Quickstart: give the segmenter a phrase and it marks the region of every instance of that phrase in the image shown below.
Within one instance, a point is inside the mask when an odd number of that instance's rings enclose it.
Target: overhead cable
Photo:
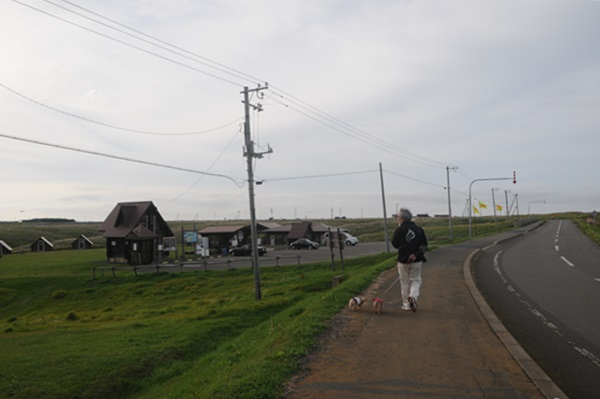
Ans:
[[[201,131],[187,132],[179,132],[173,133],[149,131],[142,130],[123,127],[118,126],[99,121],[62,110],[39,101],[25,95],[0,82],[0,86],[16,95],[33,103],[59,113],[82,120],[87,122],[96,124],[101,126],[128,132],[150,135],[169,136],[181,136],[205,134],[219,130],[230,126],[244,119],[243,116],[233,121],[221,126]]]
[[[245,179],[235,178],[226,175],[213,173],[185,168],[168,165],[152,162],[140,160],[114,155],[93,151],[76,148],[62,145],[44,142],[0,133],[0,137],[17,141],[25,142],[39,145],[61,149],[109,158],[135,163],[169,169],[181,171],[215,177],[224,178],[233,182],[240,188],[245,184]]]
[[[315,175],[301,176],[289,177],[271,178],[260,180],[256,180],[259,181],[264,182],[287,181],[292,180],[309,179],[320,178],[333,177],[349,175],[353,175],[371,173],[375,173],[379,171],[375,169],[376,170],[369,170],[350,172],[335,173]]]
[[[408,176],[404,175],[394,172],[388,170],[384,170],[385,173],[388,173],[396,176],[415,181],[425,184],[430,185],[441,188],[445,188],[446,187],[435,183],[428,182],[423,180]]]
[[[193,56],[200,60],[206,61],[205,65],[244,80],[244,79],[253,82],[262,82],[264,81],[243,72],[227,66],[188,50],[148,34],[126,25],[81,6],[67,0],[62,0],[63,2],[87,12],[91,14],[143,36],[182,52]]]
[[[101,32],[92,29],[53,14],[17,0],[11,0],[14,2],[61,21],[87,31],[124,45],[154,56],[164,60],[195,71],[238,87],[243,86],[243,84],[217,75],[194,67],[184,63],[162,55],[135,45]]]
[[[225,147],[218,156],[209,166],[206,171],[208,173],[220,159],[224,155],[225,151],[229,148],[235,139],[240,133],[240,131],[237,131],[230,140]],[[176,197],[162,204],[168,204],[177,200],[186,194],[202,180],[205,176],[207,175],[203,174],[198,177],[194,183],[186,189],[186,190]]]
[[[289,102],[295,104],[296,107],[279,100],[280,104],[304,116],[333,129],[347,136],[384,151],[403,158],[432,167],[446,167],[443,163],[431,160],[417,154],[412,153],[357,128],[330,115],[290,95],[286,97],[281,94],[275,88],[272,92]]]
[[[379,149],[403,158],[432,167],[445,167],[445,164],[408,151],[393,144],[385,141],[336,118],[325,112],[272,85],[271,87],[272,92],[289,103],[294,103],[294,107],[279,100],[279,103],[302,115],[322,124],[352,138]],[[49,0],[43,1],[108,28],[187,59],[193,61],[240,80],[246,81],[259,82],[263,81],[252,76],[224,65],[135,29],[83,7],[66,0],[61,1],[111,23],[129,30],[135,34],[130,33],[86,15],[80,13]],[[17,0],[12,1],[70,24],[112,40],[185,67],[237,86],[241,86],[238,83],[153,52],[70,21]]]
[[[440,167],[446,164],[429,159],[401,148],[394,144],[390,143],[345,122],[317,108],[282,90],[271,84],[270,87],[272,92],[282,98],[295,104],[310,113],[338,126],[348,135],[353,137],[360,136],[366,140],[373,141],[372,145],[382,148],[386,148],[392,150],[413,161],[421,163],[430,166]],[[282,105],[287,106],[286,104],[281,103]],[[297,111],[296,109],[292,108],[293,110]]]

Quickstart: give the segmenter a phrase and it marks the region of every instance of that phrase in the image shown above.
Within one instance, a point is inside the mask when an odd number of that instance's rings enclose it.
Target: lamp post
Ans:
[[[495,191],[499,190],[499,188],[493,188],[491,189],[492,195],[492,203],[494,214],[494,223],[497,224],[497,214],[495,196]]]
[[[476,179],[471,182],[469,186],[469,238],[473,237],[472,236],[472,196],[471,194],[472,190],[472,186],[475,182],[484,181],[492,181],[509,180],[513,180],[514,183],[516,183],[516,179],[513,174],[513,177],[499,178],[486,178]]]
[[[545,198],[544,200],[530,201],[529,200],[528,207],[528,215],[530,215],[531,214],[530,209],[531,204],[534,203],[541,203],[545,204],[546,202]]]
[[[446,190],[447,188],[448,206],[448,212],[449,234],[449,240],[451,243],[453,239],[452,230],[452,215],[451,204],[450,183],[449,171],[451,170],[455,171],[459,168],[457,167],[451,167],[447,166],[446,168],[447,176],[447,183]]]

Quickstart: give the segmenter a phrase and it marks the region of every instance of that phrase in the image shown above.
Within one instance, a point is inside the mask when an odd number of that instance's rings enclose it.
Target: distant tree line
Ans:
[[[55,218],[33,218],[35,219],[22,220],[23,223],[75,223],[75,219]]]

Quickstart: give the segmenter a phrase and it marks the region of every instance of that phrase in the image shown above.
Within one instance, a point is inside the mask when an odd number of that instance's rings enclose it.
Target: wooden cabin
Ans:
[[[159,245],[162,245],[163,238],[175,236],[170,228],[158,211],[157,207],[150,201],[130,202],[118,203],[103,223],[100,228],[106,241],[107,259],[114,262],[124,261],[131,265],[139,265],[150,264],[159,259]]]

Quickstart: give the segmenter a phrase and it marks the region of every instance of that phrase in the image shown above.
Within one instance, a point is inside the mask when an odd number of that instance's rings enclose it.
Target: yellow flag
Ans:
[[[481,201],[479,201],[479,207],[482,209],[487,209],[487,205]]]
[[[475,214],[480,214],[479,209],[475,206],[473,206],[473,210]]]
[[[503,207],[501,205],[497,204],[496,207],[497,210],[501,212],[503,209]]]

